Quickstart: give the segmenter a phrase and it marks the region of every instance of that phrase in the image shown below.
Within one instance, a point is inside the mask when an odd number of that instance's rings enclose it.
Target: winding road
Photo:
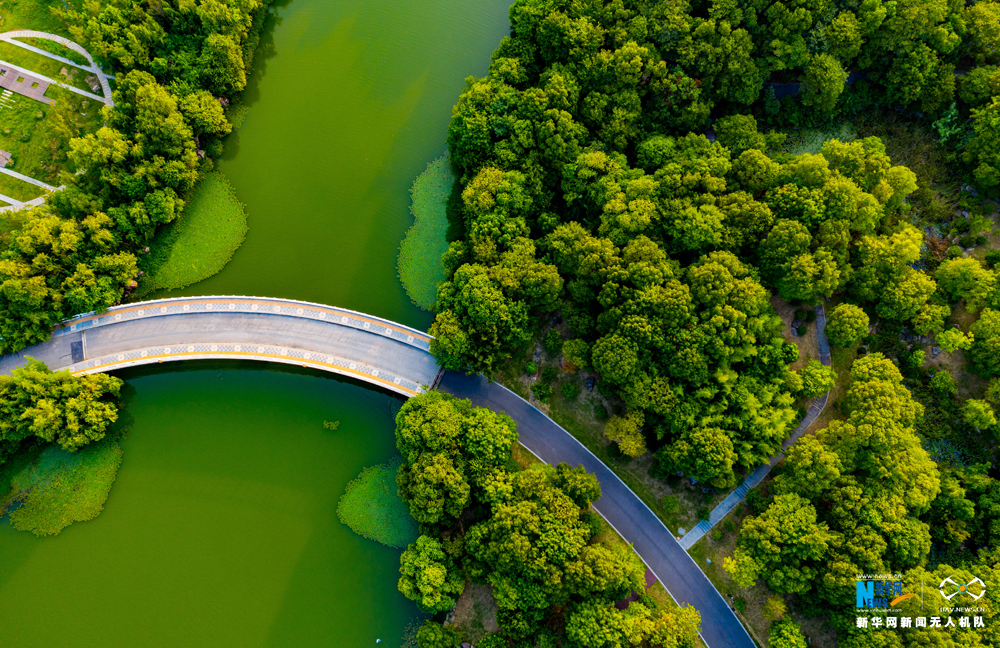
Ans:
[[[690,604],[701,613],[703,641],[711,648],[754,648],[755,643],[720,593],[684,549],[688,536],[680,543],[661,521],[621,479],[569,433],[535,407],[501,385],[476,376],[440,370],[430,353],[430,335],[408,327],[367,314],[309,302],[257,297],[223,296],[174,298],[129,304],[68,320],[48,341],[0,358],[0,374],[25,364],[29,356],[45,361],[50,368],[86,374],[148,364],[197,359],[243,359],[299,365],[352,377],[409,397],[434,387],[511,416],[517,423],[521,443],[545,462],[581,464],[598,477],[603,493],[593,506],[629,542],[678,604]],[[784,445],[786,451],[821,410],[826,398],[816,400],[809,416]],[[822,360],[829,364],[829,349],[822,331],[825,319],[821,306],[816,310]],[[723,502],[729,511],[745,494],[746,483]],[[777,456],[747,479],[759,481],[782,456]],[[711,523],[704,529],[693,529],[690,535],[707,532]]]

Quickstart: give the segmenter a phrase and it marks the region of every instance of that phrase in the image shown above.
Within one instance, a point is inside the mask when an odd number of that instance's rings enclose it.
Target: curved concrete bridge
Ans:
[[[440,371],[429,351],[430,336],[414,329],[355,311],[301,301],[268,298],[227,296],[174,298],[123,305],[98,314],[81,315],[64,323],[46,342],[0,358],[0,373],[7,373],[26,362],[27,355],[43,361],[53,370],[65,369],[78,374],[88,374],[147,364],[196,359],[244,359],[299,365],[356,378],[407,396],[421,394],[436,383]]]

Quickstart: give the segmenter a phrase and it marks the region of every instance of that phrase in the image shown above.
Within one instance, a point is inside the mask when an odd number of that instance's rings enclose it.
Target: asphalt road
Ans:
[[[575,466],[581,464],[598,478],[603,494],[594,504],[595,509],[630,543],[649,568],[678,603],[691,605],[700,612],[702,624],[701,636],[709,648],[754,648],[755,644],[726,601],[662,522],[612,471],[570,434],[529,403],[501,385],[488,382],[485,378],[449,371],[441,379],[439,389],[495,411],[504,412],[517,422],[520,443],[544,461],[553,464],[565,462]]]

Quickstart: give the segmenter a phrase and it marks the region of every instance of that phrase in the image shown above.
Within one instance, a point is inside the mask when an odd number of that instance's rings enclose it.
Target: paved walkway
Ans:
[[[750,489],[758,485],[770,471],[784,456],[787,451],[805,432],[822,412],[828,400],[828,393],[814,400],[800,424],[782,445],[782,452],[772,457],[768,463],[756,469],[710,513],[710,519],[701,521],[680,539],[680,546],[688,550],[707,533],[743,500]],[[820,304],[814,308],[817,316],[815,322],[820,360],[826,367],[831,365],[830,347],[825,332],[826,319],[824,306]]]
[[[39,187],[49,192],[57,191],[57,188],[38,180],[3,167],[0,167],[0,173],[7,175]]]
[[[755,648],[755,644],[728,604],[703,572],[654,513],[612,471],[570,434],[536,408],[500,384],[488,382],[485,378],[448,371],[442,377],[439,388],[458,397],[470,399],[474,405],[486,407],[498,412],[504,412],[518,423],[519,442],[543,461],[552,464],[566,462],[574,466],[582,464],[587,471],[597,475],[603,494],[593,506],[634,549],[676,602],[690,604],[700,612],[702,623],[701,637],[710,648]]]
[[[25,202],[20,202],[12,198],[0,195],[0,201],[11,203],[6,206],[0,206],[0,213],[18,210],[28,207],[35,207],[44,204],[46,197],[45,195],[36,198]],[[61,189],[64,187],[60,187],[57,189]]]
[[[0,60],[0,67],[8,70],[9,75],[11,70],[18,72],[24,76],[31,77],[42,82],[61,87],[69,91],[96,101],[110,105],[110,100],[79,88],[53,79],[44,75],[6,61]],[[51,105],[52,101],[44,97],[38,99]],[[12,90],[18,91],[16,87],[11,87]]]
[[[26,362],[27,355],[44,361],[51,369],[67,369],[76,374],[88,374],[147,364],[196,359],[247,359],[304,366],[356,378],[406,396],[421,394],[438,379],[439,370],[429,351],[429,336],[412,328],[352,311],[300,301],[251,297],[188,297],[142,302],[114,308],[100,314],[80,316],[69,321],[46,342],[0,358],[0,373],[7,373]]]
[[[103,97],[88,93],[57,81],[49,81],[65,88],[104,103],[109,106],[114,106],[111,90],[107,75],[97,66],[89,52],[79,44],[59,35],[31,30],[15,30],[0,33],[0,39],[12,44],[91,72],[96,76],[101,86]],[[54,41],[82,55],[89,62],[89,68],[41,49],[15,40],[19,38],[36,38]]]

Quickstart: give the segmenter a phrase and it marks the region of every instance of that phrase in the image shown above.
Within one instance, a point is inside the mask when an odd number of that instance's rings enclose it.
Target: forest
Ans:
[[[627,458],[653,453],[652,476],[684,475],[716,489],[730,489],[774,455],[805,412],[800,405],[845,381],[833,422],[795,444],[767,486],[754,492],[725,571],[740,589],[762,581],[802,618],[820,616],[844,646],[998,644],[993,627],[875,632],[854,627],[854,575],[901,572],[910,581],[958,570],[999,576],[995,408],[1000,402],[1000,253],[987,246],[1000,183],[997,138],[1000,134],[1000,4],[932,1],[666,2],[519,0],[510,9],[511,31],[495,51],[486,77],[468,79],[447,133],[457,182],[448,207],[450,247],[442,259],[448,280],[438,286],[432,348],[442,366],[500,377],[537,345],[552,319],[569,325],[561,356],[573,368],[589,369],[615,407],[603,431]],[[797,130],[858,120],[893,121],[930,134],[943,159],[936,173],[955,189],[944,193],[889,156],[891,142],[873,136],[827,140],[814,152],[791,154],[784,144]],[[834,300],[827,313],[829,342],[854,364],[842,375],[814,361],[792,371],[800,351],[784,337],[772,297],[803,308]],[[771,646],[805,646],[805,639],[792,618],[771,625]],[[957,368],[938,370],[911,340],[923,336],[959,360]],[[982,386],[959,390],[954,371]],[[552,386],[535,382],[533,392],[544,403]],[[989,594],[986,617],[997,608]]]

